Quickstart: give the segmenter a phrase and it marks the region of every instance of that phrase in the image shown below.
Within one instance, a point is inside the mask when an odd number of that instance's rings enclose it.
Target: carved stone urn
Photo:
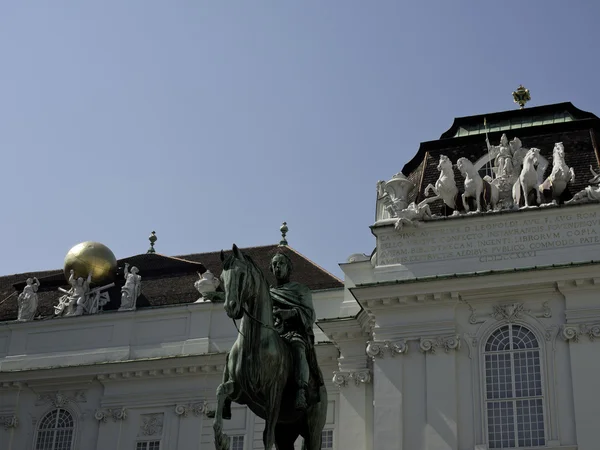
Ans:
[[[218,287],[220,283],[219,279],[214,276],[208,269],[207,271],[200,275],[200,279],[195,282],[194,286],[202,296],[197,302],[204,302],[209,300],[205,299],[205,294],[211,292],[215,292]]]

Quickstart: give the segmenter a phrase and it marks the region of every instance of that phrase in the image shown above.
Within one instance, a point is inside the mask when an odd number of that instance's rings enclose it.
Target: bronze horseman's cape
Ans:
[[[282,286],[278,287],[271,287],[270,291],[274,306],[287,310],[294,308],[298,309],[299,315],[288,322],[281,334],[286,340],[301,338],[306,347],[306,356],[310,371],[311,381],[315,382],[316,388],[314,394],[311,392],[310,397],[316,394],[318,397],[318,388],[324,384],[320,370],[319,371],[314,345],[314,337],[313,328],[316,318],[313,305],[311,291],[305,286],[296,282],[289,282]]]

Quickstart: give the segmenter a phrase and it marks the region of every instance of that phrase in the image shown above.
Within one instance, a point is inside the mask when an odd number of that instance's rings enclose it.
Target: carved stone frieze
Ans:
[[[363,370],[350,372],[338,371],[334,372],[333,380],[332,380],[335,385],[339,387],[344,387],[348,385],[352,380],[356,386],[357,386],[371,382],[371,373],[369,369],[365,369]]]
[[[207,402],[200,402],[198,403],[189,404],[185,405],[181,404],[176,405],[174,411],[177,416],[186,418],[190,413],[195,416],[199,416],[203,414],[206,415],[208,412]]]
[[[158,436],[162,435],[164,420],[164,413],[154,413],[150,414],[142,414],[139,432],[138,436]]]
[[[71,403],[83,403],[87,402],[85,391],[76,391],[70,394],[59,391],[55,392],[49,393],[39,395],[37,400],[36,405],[47,404],[51,404],[56,408],[60,408],[66,406]]]
[[[392,356],[394,356],[406,353],[408,350],[408,346],[406,340],[399,340],[394,342],[390,341],[369,341],[367,345],[366,351],[367,355],[374,359],[384,357],[387,352]]]
[[[117,421],[121,421],[127,419],[127,411],[124,407],[117,409],[97,409],[94,415],[95,419],[101,422],[106,423],[109,418],[116,422]]]
[[[4,416],[0,416],[0,426],[2,426],[7,430],[18,427],[19,423],[18,419],[16,415],[2,415]]]

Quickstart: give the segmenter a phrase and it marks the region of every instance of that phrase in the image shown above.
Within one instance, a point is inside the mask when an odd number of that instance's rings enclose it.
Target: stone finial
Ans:
[[[527,89],[522,85],[520,85],[517,89],[517,90],[512,92],[513,98],[515,103],[519,104],[520,108],[520,109],[524,109],[526,103],[531,100],[531,98],[529,90]]]
[[[287,246],[288,244],[287,240],[286,239],[286,235],[288,231],[287,223],[285,222],[283,222],[280,228],[280,233],[281,231],[282,238],[279,243],[279,246]]]
[[[149,254],[154,254],[155,252],[154,246],[156,241],[158,240],[157,236],[155,231],[152,231],[152,232],[148,239],[149,239],[150,243],[150,247],[147,252]]]

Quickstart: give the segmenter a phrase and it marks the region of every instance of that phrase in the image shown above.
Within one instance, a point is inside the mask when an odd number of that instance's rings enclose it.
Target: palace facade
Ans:
[[[371,254],[355,253],[342,265],[343,282],[284,244],[244,249],[267,274],[269,261],[275,251],[285,251],[294,263],[293,280],[306,284],[312,291],[318,319],[315,329],[317,354],[329,391],[328,420],[322,437],[323,449],[352,450],[447,450],[527,449],[598,450],[596,429],[600,421],[600,393],[595,386],[600,367],[600,208],[598,135],[600,118],[563,103],[456,119],[440,139],[422,143],[414,157],[394,176],[377,184],[375,219],[370,231],[376,238],[376,248]],[[198,300],[200,288],[193,286],[209,271],[218,276],[221,264],[217,253],[186,255],[172,258],[150,252],[118,261],[120,278],[97,313],[54,317],[61,290],[69,288],[62,270],[0,277],[0,344],[0,448],[14,450],[104,449],[135,450],[213,449],[212,421],[206,414],[213,409],[227,351],[238,333],[220,303]],[[234,450],[261,449],[264,424],[245,408],[234,404],[232,420],[224,422]],[[141,291],[134,310],[120,311],[117,298],[126,277],[124,264],[140,269]],[[39,280],[36,319],[19,321],[18,296],[33,276]]]

